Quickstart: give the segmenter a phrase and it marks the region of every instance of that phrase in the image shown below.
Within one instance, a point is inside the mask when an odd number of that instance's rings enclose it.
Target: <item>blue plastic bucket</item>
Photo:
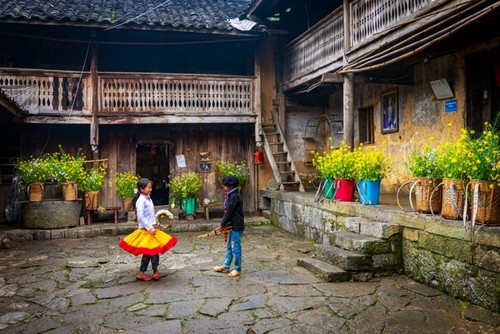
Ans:
[[[360,203],[364,204],[373,205],[379,205],[380,189],[380,180],[376,181],[358,180],[358,190],[360,194]]]

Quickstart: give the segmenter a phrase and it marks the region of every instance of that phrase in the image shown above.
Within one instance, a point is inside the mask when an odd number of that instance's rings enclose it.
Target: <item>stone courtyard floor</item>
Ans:
[[[117,245],[122,235],[87,238],[22,241],[12,242],[11,247],[0,251],[0,332],[7,333],[287,333],[500,333],[500,315],[453,298],[401,275],[379,278],[364,282],[329,283],[321,281],[311,273],[296,265],[297,258],[311,256],[304,251],[312,248],[312,242],[301,239],[270,225],[248,226],[243,239],[243,271],[240,277],[234,279],[213,271],[211,267],[221,264],[226,250],[222,235],[205,238],[196,238],[201,232],[172,232],[179,240],[175,248],[160,257],[160,271],[162,275],[160,281],[136,282],[135,277],[140,259],[122,251]]]

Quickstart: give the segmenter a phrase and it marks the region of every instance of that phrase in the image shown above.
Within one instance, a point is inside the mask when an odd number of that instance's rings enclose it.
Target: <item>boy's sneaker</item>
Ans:
[[[225,273],[229,273],[229,269],[221,266],[217,266],[213,267],[213,270],[217,272]]]
[[[230,277],[236,277],[240,275],[241,273],[242,272],[237,270],[233,270],[227,275]]]

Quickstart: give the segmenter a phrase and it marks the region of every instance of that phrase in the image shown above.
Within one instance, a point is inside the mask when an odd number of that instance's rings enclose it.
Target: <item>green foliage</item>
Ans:
[[[465,142],[468,153],[467,163],[466,161],[467,168],[466,169],[468,178],[475,180],[492,181],[499,181],[499,168],[498,163],[500,159],[500,135],[498,129],[491,124],[485,122],[483,132],[479,135],[477,137],[473,131],[467,131],[467,138]]]
[[[101,188],[105,177],[107,172],[107,164],[101,164],[97,169],[93,168],[87,171],[84,178],[79,185],[79,187],[83,192],[94,191],[99,191]]]
[[[113,181],[116,187],[118,194],[123,198],[132,198],[134,195],[134,191],[137,187],[137,181],[141,178],[137,175],[135,175],[128,171],[116,173],[115,177]]]
[[[408,160],[406,163],[408,170],[412,173],[413,177],[426,177],[434,179],[438,178],[442,178],[443,173],[437,159],[437,153],[436,149],[425,143],[421,148],[410,150],[410,155]]]
[[[216,165],[222,178],[229,175],[236,176],[238,179],[240,186],[244,184],[248,180],[249,176],[249,170],[244,160],[239,163],[228,160],[225,161],[217,161]]]
[[[20,180],[25,184],[29,184],[33,182],[45,182],[51,179],[51,169],[48,163],[47,158],[38,158],[30,157],[30,159],[20,160],[16,163],[15,167],[18,172]]]
[[[382,151],[375,146],[365,146],[361,145],[359,148],[354,150],[353,153],[355,164],[355,171],[357,180],[374,181],[382,180],[391,171],[391,166],[388,159]]]
[[[320,174],[322,178],[334,178],[332,179],[340,178],[352,180],[356,179],[355,161],[355,157],[349,146],[343,141],[340,145],[338,149],[331,147],[329,152],[320,153],[315,151],[311,152],[314,156],[312,161],[313,165]]]
[[[173,194],[172,195],[178,200],[185,198],[197,198],[198,195],[202,187],[202,182],[200,176],[194,172],[190,172],[182,175],[178,175],[173,178],[168,185]]]
[[[61,146],[59,146],[60,152],[58,153],[54,153],[47,158],[52,171],[51,173],[55,181],[62,183],[70,181],[75,181],[80,184],[85,177],[85,167],[84,169],[85,156],[82,154],[81,149],[79,149],[76,156],[74,156],[64,152]]]

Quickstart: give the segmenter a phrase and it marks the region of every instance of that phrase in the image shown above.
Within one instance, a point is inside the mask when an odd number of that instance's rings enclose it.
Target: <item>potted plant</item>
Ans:
[[[500,193],[498,183],[500,181],[499,168],[498,164],[500,159],[500,134],[498,128],[500,117],[495,118],[495,124],[485,123],[483,133],[477,134],[470,130],[466,131],[467,137],[465,144],[467,148],[468,158],[466,161],[466,166],[467,175],[470,180],[469,186],[472,218],[473,222],[488,224],[500,224]]]
[[[467,161],[469,157],[468,147],[469,135],[466,129],[462,129],[460,137],[456,140],[443,143],[436,148],[437,152],[437,161],[438,167],[443,171],[442,205],[441,210],[441,216],[450,219],[459,219],[463,217],[462,211],[465,205],[465,192],[467,176],[467,169],[469,165]]]
[[[219,171],[222,180],[226,176],[232,175],[237,177],[239,182],[240,186],[244,185],[247,181],[249,177],[249,170],[247,166],[245,160],[238,163],[230,160],[224,161],[217,161],[216,165]]]
[[[75,156],[64,152],[61,146],[59,146],[61,152],[52,154],[48,158],[49,162],[53,169],[53,174],[55,181],[61,184],[62,193],[65,200],[76,200],[78,191],[77,184],[85,178],[85,169],[84,167],[85,157],[81,152],[80,148]]]
[[[181,201],[183,209],[186,214],[190,214],[194,212],[195,207],[196,203],[196,199],[202,187],[202,182],[200,176],[193,172],[175,176],[168,185],[172,192],[172,195],[179,201]]]
[[[388,158],[385,155],[380,149],[375,146],[365,146],[361,145],[358,149],[354,150],[353,155],[355,163],[354,166],[356,177],[358,180],[358,189],[360,196],[360,202],[366,204],[377,205],[379,202],[380,188],[380,183],[383,178],[387,176],[391,168]]]
[[[324,180],[325,197],[330,199],[334,197],[338,200],[343,201],[351,201],[354,191],[354,181],[356,177],[354,154],[349,146],[343,140],[337,148],[331,147],[329,152],[325,152],[321,153],[313,151],[313,157],[312,164]],[[335,194],[333,191],[335,188]]]
[[[122,197],[124,203],[123,203],[125,211],[130,210],[130,202],[134,195],[134,192],[137,186],[137,181],[141,178],[137,175],[135,175],[128,171],[123,172],[116,173],[113,181],[116,187],[119,196]]]
[[[37,158],[31,157],[28,159],[18,160],[15,166],[19,176],[20,181],[27,187],[28,197],[28,201],[42,201],[44,193],[44,182],[51,178],[49,164],[47,158]]]
[[[85,208],[88,210],[96,210],[99,205],[99,192],[102,187],[103,182],[107,172],[107,164],[100,164],[98,168],[92,168],[85,173],[84,177],[81,181],[80,185],[80,189],[85,195]]]
[[[415,179],[407,184],[411,183],[410,192],[410,198],[411,200],[413,190],[415,192],[416,204],[415,211],[425,213],[440,213],[442,202],[442,190],[439,186],[442,180],[443,172],[439,163],[437,149],[428,144],[424,143],[423,145],[410,151],[408,159],[405,164]]]

